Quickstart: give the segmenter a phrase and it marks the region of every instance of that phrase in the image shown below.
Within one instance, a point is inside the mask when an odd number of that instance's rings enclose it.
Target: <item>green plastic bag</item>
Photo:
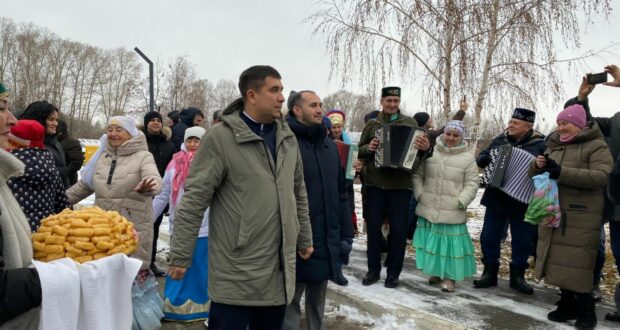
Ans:
[[[561,218],[561,214],[559,200],[559,193],[557,183],[557,181],[549,178],[549,173],[545,172],[545,173],[532,177],[535,189],[535,190],[525,215],[525,221],[531,224],[536,225],[543,223],[547,226],[555,228],[559,227],[559,223]]]

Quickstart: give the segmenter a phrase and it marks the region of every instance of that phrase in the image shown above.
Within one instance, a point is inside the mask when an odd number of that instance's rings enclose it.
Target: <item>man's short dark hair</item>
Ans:
[[[310,93],[317,94],[313,91],[309,90],[303,90],[299,92],[292,91],[290,92],[289,97],[287,101],[287,106],[288,110],[291,115],[291,116],[295,117],[295,115],[293,111],[292,111],[294,106],[298,106],[300,107],[302,106],[303,96],[304,93]]]
[[[264,82],[267,77],[271,77],[281,79],[281,76],[277,70],[270,66],[264,65],[257,65],[249,68],[242,72],[239,78],[238,86],[242,97],[245,101],[247,91],[251,89],[256,90],[260,89],[264,84]]]
[[[172,121],[176,123],[177,122],[180,120],[180,112],[177,110],[173,110],[167,114],[167,117],[171,119]]]
[[[219,117],[222,110],[217,110],[215,111],[214,111],[212,115],[212,119],[213,121],[221,119]]]

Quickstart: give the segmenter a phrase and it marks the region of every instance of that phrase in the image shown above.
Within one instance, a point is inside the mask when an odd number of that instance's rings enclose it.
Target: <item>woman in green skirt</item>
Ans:
[[[468,150],[468,144],[463,138],[465,131],[464,122],[453,120],[446,125],[443,134],[438,138],[433,156],[427,159],[418,168],[414,176],[414,191],[418,204],[415,212],[418,217],[417,227],[413,240],[413,245],[416,250],[416,265],[425,274],[430,276],[429,283],[440,284],[443,292],[454,292],[455,282],[473,276],[476,272],[473,244],[466,225],[467,218],[466,213],[467,206],[472,202],[476,195],[478,187],[478,170],[473,156]]]

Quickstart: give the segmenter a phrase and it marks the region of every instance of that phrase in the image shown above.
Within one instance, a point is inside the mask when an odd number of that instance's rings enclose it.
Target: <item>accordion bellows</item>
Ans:
[[[413,170],[418,150],[415,146],[415,142],[416,138],[424,133],[422,129],[406,125],[389,124],[385,124],[375,131],[375,136],[379,141],[379,146],[375,153],[375,166],[380,167],[403,168],[401,169]]]
[[[333,140],[336,144],[340,160],[341,166],[345,172],[345,179],[350,180],[354,180],[356,173],[354,165],[357,160],[358,156],[358,145],[350,145],[338,140]]]
[[[530,202],[534,190],[534,186],[532,180],[528,174],[528,170],[531,163],[535,157],[525,150],[507,145],[504,145],[490,150],[491,161],[484,171],[481,180],[482,185],[488,188],[499,189],[517,201],[527,204]]]

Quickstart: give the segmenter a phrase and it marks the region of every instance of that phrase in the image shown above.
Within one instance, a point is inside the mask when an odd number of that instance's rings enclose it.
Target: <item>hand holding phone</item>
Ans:
[[[609,73],[612,76],[613,80],[612,82],[607,82],[603,85],[615,87],[620,87],[620,69],[618,66],[614,65],[609,65],[605,67],[605,72]]]

